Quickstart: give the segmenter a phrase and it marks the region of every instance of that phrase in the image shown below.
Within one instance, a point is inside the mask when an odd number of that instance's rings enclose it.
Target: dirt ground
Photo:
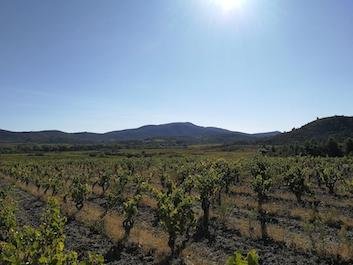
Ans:
[[[251,249],[256,249],[261,257],[261,264],[265,265],[300,264],[314,265],[315,264],[327,265],[332,264],[350,264],[331,259],[319,258],[315,253],[307,253],[296,250],[278,242],[266,242],[259,240],[243,237],[238,230],[227,227],[214,219],[212,219],[210,229],[212,238],[199,240],[195,238],[188,248],[185,260],[186,264],[200,264],[192,258],[193,252],[203,255],[208,260],[208,264],[222,264],[233,251],[238,249],[246,253]],[[68,249],[77,251],[81,257],[85,255],[90,251],[93,251],[102,254],[105,258],[107,264],[125,264],[129,265],[140,264],[163,264],[159,258],[158,262],[153,253],[145,253],[139,246],[131,244],[125,247],[119,246],[106,236],[100,233],[94,228],[86,226],[72,218],[69,218],[66,228],[66,245]],[[40,217],[45,205],[41,200],[30,194],[18,188],[15,188],[15,193],[19,208],[18,215],[19,224],[39,225]],[[150,222],[153,220],[153,209],[147,207],[143,207],[140,212],[138,219]],[[244,212],[240,212],[236,209],[233,213],[233,217],[244,218]],[[104,203],[104,201],[98,199],[92,201],[98,204]],[[291,230],[301,230],[292,223]],[[277,222],[286,222],[278,218]]]
[[[106,264],[113,265],[127,265],[150,264],[155,264],[154,257],[150,254],[143,253],[143,252],[138,246],[130,245],[124,248],[119,247],[107,237],[80,223],[70,218],[65,226],[66,244],[67,249],[76,251],[81,257],[85,255],[89,252],[95,252],[101,254],[105,257]],[[38,226],[40,222],[40,218],[42,213],[45,208],[45,203],[32,195],[15,187],[14,191],[18,206],[17,218],[20,225],[27,225]]]

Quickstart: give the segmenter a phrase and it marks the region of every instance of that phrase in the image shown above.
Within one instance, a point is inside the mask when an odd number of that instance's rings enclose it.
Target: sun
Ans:
[[[221,9],[223,12],[228,13],[232,11],[238,10],[242,9],[245,0],[212,0],[213,4],[217,7]]]

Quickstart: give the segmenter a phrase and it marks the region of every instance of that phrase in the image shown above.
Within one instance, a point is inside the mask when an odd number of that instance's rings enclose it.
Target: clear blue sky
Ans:
[[[353,0],[241,0],[240,6],[225,0],[109,0],[41,1],[0,0],[0,128],[12,130],[27,130],[58,129],[66,131],[89,131],[100,132],[135,127],[146,124],[155,124],[179,121],[187,121],[206,126],[217,126],[238,131],[253,132],[276,130],[290,130],[316,118],[338,114],[353,115]]]

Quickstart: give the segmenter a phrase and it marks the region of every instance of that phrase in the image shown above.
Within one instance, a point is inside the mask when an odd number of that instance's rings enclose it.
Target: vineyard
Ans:
[[[144,153],[141,157],[121,156],[91,157],[87,155],[79,155],[73,159],[63,156],[38,157],[7,155],[1,156],[0,165],[1,190],[0,197],[0,264],[224,264],[353,264],[353,159],[349,157],[330,158],[297,157],[291,158],[269,157],[257,154],[245,155],[231,155],[219,152],[214,154],[196,155],[189,153],[161,153],[148,156]]]

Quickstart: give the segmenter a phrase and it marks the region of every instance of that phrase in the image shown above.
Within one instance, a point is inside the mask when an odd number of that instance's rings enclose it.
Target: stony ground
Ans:
[[[299,251],[277,242],[258,240],[243,237],[239,231],[225,226],[215,219],[212,219],[210,229],[211,237],[207,239],[200,239],[194,238],[190,248],[196,252],[200,252],[209,259],[209,264],[222,264],[233,251],[238,249],[246,252],[252,249],[256,249],[261,257],[261,265],[299,264],[316,265],[351,264],[347,263],[339,262],[335,259],[320,258],[315,253]],[[166,262],[159,261],[154,257],[153,253],[144,253],[142,249],[133,244],[123,247],[113,242],[106,236],[99,232],[98,227],[89,227],[71,218],[66,225],[66,245],[68,249],[77,251],[81,257],[91,251],[99,253],[104,256],[107,263],[112,265],[119,264],[123,265],[152,264],[166,264]],[[18,188],[14,188],[15,196],[18,202],[18,219],[20,224],[38,226],[41,214],[45,206],[44,202],[32,195]],[[138,219],[142,219],[152,221],[154,217],[153,209],[145,207],[140,211]],[[244,213],[235,209],[232,215],[236,218],[244,218]],[[298,230],[299,234],[301,228],[292,220],[290,226],[292,231]],[[289,221],[284,218],[277,217],[277,222],[281,223]],[[185,259],[187,264],[194,264],[189,259]],[[94,202],[100,204],[104,202],[98,200]]]
[[[65,226],[66,242],[67,249],[75,251],[79,253],[79,256],[84,256],[90,251],[102,254],[105,258],[107,264],[112,265],[128,265],[151,264],[155,264],[153,256],[145,253],[135,245],[129,245],[125,247],[122,247],[114,243],[107,237],[94,231],[94,229],[87,227],[75,220],[70,219]],[[40,222],[40,217],[45,207],[45,203],[33,196],[19,189],[15,188],[14,191],[16,199],[18,202],[18,210],[17,217],[20,225],[27,225],[38,226]]]

